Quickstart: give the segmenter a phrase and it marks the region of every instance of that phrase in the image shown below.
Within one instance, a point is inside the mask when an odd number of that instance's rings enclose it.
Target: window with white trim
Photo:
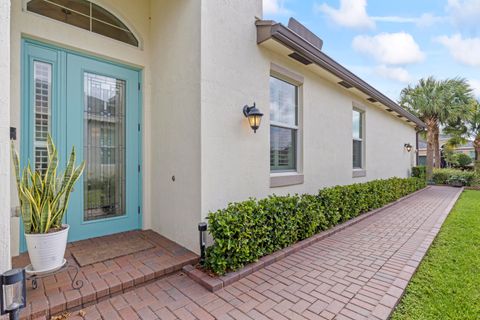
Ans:
[[[270,79],[270,164],[271,172],[284,172],[297,170],[297,155],[298,133],[298,87],[281,79],[271,76]]]
[[[353,169],[362,169],[364,166],[363,161],[364,161],[363,157],[364,153],[364,135],[363,131],[364,127],[364,113],[354,108],[353,112],[352,123],[353,133],[352,131],[353,137]]]
[[[137,39],[130,29],[118,18],[110,12],[96,4],[86,0],[31,0],[27,2],[27,10],[53,19],[80,28],[138,47],[139,43]]]

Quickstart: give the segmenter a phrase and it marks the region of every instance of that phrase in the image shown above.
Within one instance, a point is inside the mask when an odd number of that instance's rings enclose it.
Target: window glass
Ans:
[[[89,1],[83,0],[32,0],[27,3],[27,10],[83,29],[115,39],[138,47],[138,41],[130,30],[117,18],[111,13],[97,5],[93,4]]]
[[[418,165],[421,166],[425,166],[426,164],[426,156],[419,156],[418,159]]]
[[[362,119],[361,113],[355,110],[353,112],[353,127],[352,125],[353,131],[353,138],[356,139],[361,139],[362,137]]]
[[[270,118],[271,122],[270,131],[270,161],[271,171],[292,171],[296,169],[298,122],[298,89],[296,86],[273,77],[270,77]]]
[[[353,168],[357,169],[362,168],[362,141],[357,140],[353,140]]]
[[[363,168],[363,114],[357,110],[353,110],[352,124],[353,148],[353,169],[359,169]]]
[[[276,78],[270,76],[270,121],[281,123],[287,125],[293,126],[297,125],[297,87],[291,84]]]
[[[108,164],[115,164],[115,136],[116,132],[115,131],[115,126],[107,124],[105,128],[100,128],[100,136],[101,160],[101,164],[107,165]]]
[[[79,0],[49,0],[45,1],[41,0],[43,1],[30,1],[29,6],[31,2],[32,3],[43,3],[43,5],[47,5],[50,3],[56,4],[63,7],[68,8],[77,12],[85,15],[89,15],[90,13],[90,3],[89,1]]]
[[[92,31],[99,34],[118,40],[123,42],[133,44],[136,46],[139,45],[134,36],[131,32],[123,30],[109,24],[104,23],[100,21],[92,20]]]
[[[125,215],[125,180],[126,172],[125,133],[126,81],[101,75],[85,72],[84,77],[84,93],[85,101],[84,124],[84,142],[83,155],[86,160],[86,166],[84,174],[84,220],[88,221]]]
[[[87,30],[90,30],[90,21],[88,17],[80,13],[80,12],[68,9],[53,2],[49,2],[42,0],[33,0],[28,3],[27,7],[28,11],[34,12],[53,19]]]
[[[271,166],[272,170],[291,170],[295,169],[296,145],[296,130],[293,130],[279,127],[271,126],[270,131],[270,156]]]
[[[45,62],[35,61],[33,66],[34,70],[33,74],[34,80],[34,110],[35,120],[34,143],[35,165],[35,169],[43,173],[46,171],[48,163],[47,138],[50,128],[51,98],[52,64],[44,63]]]
[[[128,29],[125,24],[124,24],[112,14],[103,8],[95,4],[92,4],[92,17],[95,19],[119,28],[123,29],[128,30]]]

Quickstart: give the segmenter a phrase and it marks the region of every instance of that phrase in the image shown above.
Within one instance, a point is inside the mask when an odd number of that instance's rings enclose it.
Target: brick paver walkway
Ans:
[[[445,187],[432,187],[397,204],[277,262],[215,293],[209,292],[181,272],[85,308],[85,319],[169,319],[275,319],[387,319],[400,297],[409,280],[434,238],[461,190]],[[82,319],[78,315],[70,319]]]

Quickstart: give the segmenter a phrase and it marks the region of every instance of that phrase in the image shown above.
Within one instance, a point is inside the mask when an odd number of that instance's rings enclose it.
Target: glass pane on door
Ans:
[[[86,167],[84,175],[84,221],[89,221],[126,215],[125,204],[125,101],[126,81],[91,73],[84,73],[84,97],[85,101],[84,118],[84,158],[86,162]]]
[[[48,132],[50,132],[50,124],[51,100],[52,65],[50,64],[38,61],[34,61],[34,99],[35,111],[34,150],[35,170],[41,172],[42,174],[46,172],[48,162],[47,139]]]

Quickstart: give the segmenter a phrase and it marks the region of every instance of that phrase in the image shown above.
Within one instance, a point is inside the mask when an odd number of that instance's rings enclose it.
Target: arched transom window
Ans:
[[[115,39],[138,47],[138,40],[125,24],[120,21],[117,17],[103,8],[87,0],[30,0],[27,4],[27,10],[83,29]]]

